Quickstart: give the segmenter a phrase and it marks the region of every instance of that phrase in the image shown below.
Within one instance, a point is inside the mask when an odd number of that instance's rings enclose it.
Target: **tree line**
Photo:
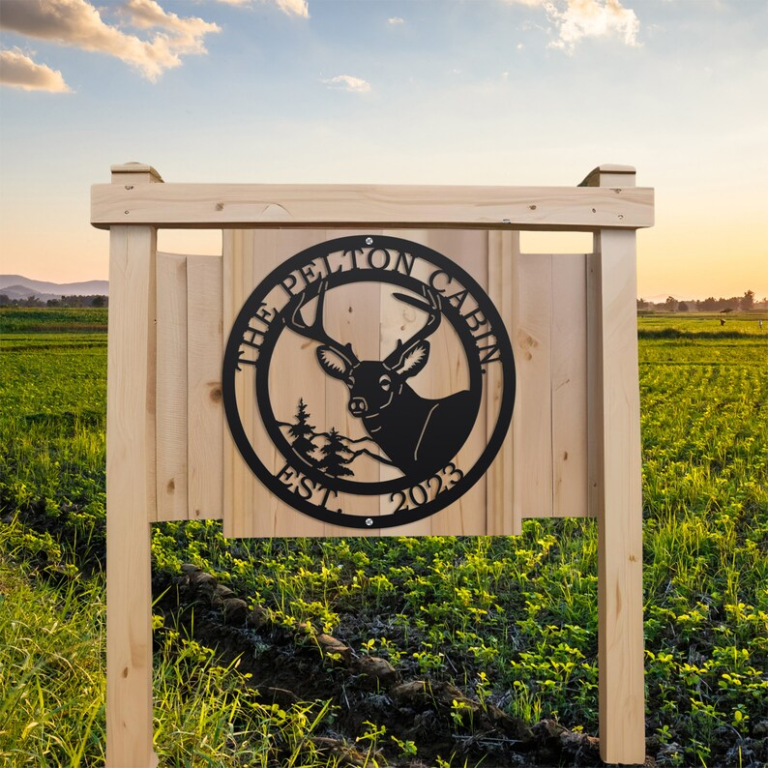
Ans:
[[[701,300],[680,300],[670,295],[664,302],[655,303],[646,301],[642,298],[637,300],[637,309],[647,311],[684,312],[690,311],[707,312],[719,312],[750,311],[756,308],[768,306],[768,298],[764,298],[761,302],[755,302],[755,292],[749,289],[741,296],[735,296],[728,298],[717,298],[711,297]]]
[[[23,298],[12,298],[5,294],[0,293],[0,306],[43,308],[47,307],[66,308],[108,307],[108,297],[104,295],[67,296],[63,296],[59,299],[49,299],[44,301],[34,296]]]

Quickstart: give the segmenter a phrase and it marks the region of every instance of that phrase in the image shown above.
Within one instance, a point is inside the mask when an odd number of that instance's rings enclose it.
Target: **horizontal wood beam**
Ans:
[[[518,187],[321,185],[180,184],[114,184],[93,185],[91,224],[104,229],[114,225],[148,225],[170,228],[221,228],[378,227],[419,227],[588,231],[603,229],[634,229],[652,226],[654,222],[654,192],[653,188],[543,187]]]

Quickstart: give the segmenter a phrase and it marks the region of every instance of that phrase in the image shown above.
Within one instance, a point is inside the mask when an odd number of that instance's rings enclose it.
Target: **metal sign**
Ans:
[[[269,490],[293,508],[324,522],[356,528],[389,528],[423,519],[450,505],[482,478],[496,455],[510,426],[515,392],[515,367],[509,335],[495,306],[477,282],[449,258],[423,245],[390,236],[361,235],[330,240],[306,249],[281,264],[259,283],[236,318],[226,347],[223,371],[223,394],[227,420],[236,446],[252,471]],[[330,314],[347,312],[359,283],[380,283],[383,301],[404,304],[416,315],[416,330],[406,329],[384,355],[369,359],[347,339],[329,334]],[[419,377],[440,355],[461,372],[438,398],[420,395]],[[346,435],[338,423],[316,430],[312,417],[325,407],[325,390],[330,385],[333,397],[343,399],[352,418]],[[491,365],[503,371],[502,393],[489,420],[483,402],[483,378]],[[352,496],[379,496],[380,514],[363,516],[343,512],[340,500]],[[313,357],[311,376],[292,376],[296,356]],[[476,428],[485,437],[469,455],[457,456]],[[255,404],[260,419],[244,419],[242,414]],[[280,390],[280,407],[275,407],[274,392]],[[282,460],[273,462],[275,449]]]

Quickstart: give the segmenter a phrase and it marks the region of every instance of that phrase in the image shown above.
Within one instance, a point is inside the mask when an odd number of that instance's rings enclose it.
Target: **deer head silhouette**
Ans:
[[[400,469],[406,472],[447,462],[464,441],[472,425],[469,419],[471,409],[461,407],[469,399],[469,391],[463,391],[438,400],[423,399],[408,385],[407,380],[421,371],[427,363],[431,346],[426,339],[439,328],[442,316],[440,295],[428,287],[422,287],[426,302],[400,292],[393,294],[395,298],[427,313],[427,320],[423,327],[406,341],[399,340],[394,351],[383,360],[358,360],[350,343],[342,344],[328,335],[322,324],[327,281],[323,281],[318,288],[318,302],[314,321],[310,325],[304,322],[301,311],[306,302],[304,294],[297,296],[283,313],[286,326],[301,336],[319,342],[316,354],[323,371],[328,375],[345,383],[349,391],[348,410],[352,415],[361,419],[368,434]]]

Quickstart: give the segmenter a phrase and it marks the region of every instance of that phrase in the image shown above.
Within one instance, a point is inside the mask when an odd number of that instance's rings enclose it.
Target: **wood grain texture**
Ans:
[[[374,282],[361,282],[335,289],[325,308],[325,326],[332,338],[351,344],[356,356],[361,360],[381,360],[381,330],[382,296],[381,284]],[[364,434],[359,418],[353,417],[348,408],[350,394],[345,382],[325,377],[325,423],[327,429],[335,428],[344,435]],[[347,495],[334,505],[343,513],[374,519],[380,514],[379,496]],[[328,536],[365,537],[381,535],[381,530],[373,527],[362,529],[325,524],[324,533]],[[367,463],[356,462],[354,479],[364,482],[374,482],[382,479],[382,469],[386,474],[386,467],[371,462]],[[326,240],[360,234],[357,230],[330,230],[325,233]],[[376,237],[381,234],[381,230],[367,230],[366,234]],[[318,365],[314,355],[310,363],[313,367]],[[377,455],[381,455],[379,450],[371,449]]]
[[[514,427],[510,424],[509,430],[500,451],[487,472],[485,480],[487,501],[486,521],[486,535],[518,535],[522,533],[522,520],[514,503]],[[516,323],[515,300],[515,273],[519,266],[519,232],[488,232],[489,261],[488,266],[489,296],[496,306],[509,333]],[[496,366],[489,366],[486,384],[488,389],[487,432],[489,435],[495,424],[495,418],[501,399],[504,383],[501,369]]]
[[[157,520],[187,520],[187,422],[188,418],[187,395],[187,264],[185,256],[157,253],[157,317],[156,424],[157,446],[156,450]]]
[[[552,257],[552,292],[551,381],[553,501],[552,514],[557,517],[583,517],[588,515],[587,492],[587,335],[586,255],[557,255]]]
[[[406,304],[393,298],[389,287],[382,284],[380,306],[379,359],[383,359],[394,350],[399,341],[405,341],[417,332],[423,320],[418,311]],[[382,535],[397,536],[410,536],[433,535],[433,515],[408,525],[389,528],[382,531]],[[382,234],[428,245],[428,230],[386,229]],[[380,479],[385,480],[400,476],[399,470],[383,465],[380,469]],[[380,510],[382,514],[390,514],[394,506],[383,497],[380,502]]]
[[[111,287],[108,350],[107,434],[107,761],[109,768],[148,768],[157,764],[152,748],[152,654],[150,541],[150,508],[155,495],[154,455],[155,435],[154,408],[154,360],[155,354],[154,313],[156,232],[148,227],[114,227],[110,239],[110,279]]]
[[[472,276],[486,293],[489,289],[488,274],[488,237],[486,232],[469,230],[448,230],[436,229],[427,231],[425,244],[444,255]],[[487,490],[485,481],[480,480],[450,506],[433,516],[432,531],[434,535],[485,535],[487,531],[486,511],[487,503]],[[468,388],[469,382],[464,369],[453,361],[464,358],[464,352],[454,333],[448,334],[446,329],[441,329],[444,335],[433,343],[434,362],[430,362],[432,380],[437,388],[436,395],[444,396]],[[487,377],[485,377],[483,397],[475,426],[457,456],[454,463],[466,473],[481,455],[487,443]]]
[[[124,184],[126,189],[131,189],[136,183],[162,183],[162,179],[159,173],[150,165],[134,162],[114,165],[110,167],[112,184]]]
[[[448,257],[474,277],[486,292],[488,285],[488,246],[486,233],[469,230],[423,229],[407,230],[386,229],[384,235],[402,238],[431,248]],[[381,535],[482,535],[486,529],[486,487],[483,479],[453,504],[431,516],[407,525],[382,530]],[[412,382],[413,389],[424,398],[440,398],[467,388],[468,382],[463,367],[453,362],[462,359],[464,353],[456,335],[446,322],[429,339],[430,347],[429,360],[425,368]],[[423,314],[389,296],[382,304],[381,337],[381,356],[385,356],[393,350],[398,339],[406,340],[423,325]],[[456,457],[456,464],[466,472],[485,444],[486,426],[486,414],[484,398],[475,428]],[[381,477],[389,477],[390,473],[383,467]],[[391,505],[383,504],[390,513]]]
[[[517,305],[516,324],[512,329],[512,341],[517,373],[517,400],[513,420],[514,440],[515,444],[514,461],[515,504],[520,518],[553,516],[552,413],[551,405],[552,283],[552,257],[548,255],[535,255],[521,254],[519,263],[516,301]]]
[[[240,454],[225,425],[224,450],[224,535],[228,537],[269,536],[274,535],[272,524],[272,495],[256,479]],[[223,275],[224,343],[231,327],[240,310],[247,295],[253,287],[253,269],[256,252],[260,244],[256,242],[257,233],[253,232],[227,230],[223,234]],[[245,425],[255,420],[255,407],[251,397],[246,397],[247,382],[241,377],[236,382],[238,401],[241,405],[241,417]],[[277,235],[270,231],[261,233],[262,246],[265,238],[269,246]]]
[[[187,358],[188,422],[188,510],[190,519],[219,519],[223,517],[224,435],[225,424],[222,397],[221,381],[223,354],[223,287],[222,258],[213,256],[187,256]]]
[[[639,228],[653,225],[653,190],[644,188],[608,189],[597,187],[500,187],[321,185],[177,184],[110,185],[92,186],[91,224],[103,228],[118,224],[149,224],[166,227],[321,227],[335,229],[347,227],[398,228],[405,227],[507,229],[595,230],[599,228]]]
[[[595,349],[590,358],[590,461],[591,501],[598,513],[598,637],[600,749],[603,760],[610,763],[639,764],[645,760],[644,685],[643,662],[642,521],[640,428],[637,343],[635,233],[602,232],[596,238],[595,252],[590,258],[590,345]]]
[[[325,524],[289,507],[264,487],[244,461],[225,427],[224,452],[224,534],[231,537],[325,536]],[[307,247],[325,239],[325,230],[283,232],[273,230],[224,230],[224,328],[225,342],[235,318],[255,286],[280,263]],[[239,376],[236,385],[241,418],[250,434],[255,450],[270,471],[279,472],[285,461],[264,430],[252,392],[253,381],[245,376]],[[286,342],[275,355],[272,365],[283,373],[287,381],[300,382],[308,366],[317,365],[313,354],[305,354],[308,342],[286,331]],[[275,387],[270,390],[275,413],[294,413],[297,403],[288,388]],[[313,409],[313,424],[318,430],[325,427],[325,392],[316,394],[321,407]]]
[[[274,374],[271,390],[276,414],[294,415],[297,405],[297,396],[288,397],[290,389],[280,386],[281,380],[294,384],[309,380],[315,381],[313,375],[318,367],[314,342],[285,330],[285,344],[281,344],[283,358],[274,357],[270,372]],[[271,520],[276,536],[332,536],[335,528],[295,510],[274,496],[271,502]],[[278,231],[270,254],[267,250],[256,254],[260,264],[266,259],[274,267],[309,247],[335,236],[323,229]],[[328,420],[327,402],[328,382],[324,376],[314,384],[312,393],[315,404],[312,409],[312,423],[317,430],[328,431],[331,425]],[[272,449],[274,457],[274,471],[278,472],[286,461],[266,436],[263,451]],[[308,307],[303,315],[310,322],[314,317]],[[260,266],[258,273],[266,275],[269,270]]]
[[[225,497],[227,510],[233,513],[224,529],[229,536],[301,535],[328,535],[483,534],[486,530],[486,481],[481,481],[450,508],[412,525],[379,531],[375,529],[353,529],[320,523],[294,510],[263,489],[239,456],[227,435],[225,439]],[[351,343],[361,359],[381,359],[392,351],[397,340],[409,338],[424,320],[420,312],[394,299],[377,282],[362,282],[332,291],[327,306],[326,328],[331,336]],[[349,392],[344,384],[327,376],[317,381],[314,343],[287,330],[273,356],[272,367],[288,373],[276,380],[284,383],[270,391],[273,405],[282,420],[288,421],[296,410],[299,393],[295,382],[314,381],[308,401],[312,424],[318,432],[335,427],[346,434],[360,433],[361,425],[348,411]],[[235,314],[249,292],[273,266],[316,242],[352,234],[343,230],[310,231],[304,230],[239,230],[226,233],[224,263],[225,298],[225,336]],[[411,239],[443,252],[470,272],[484,288],[488,288],[488,238],[482,231],[409,231]],[[462,366],[452,366],[449,360],[462,350],[454,331],[446,324],[431,339],[430,361],[414,386],[423,397],[441,397],[466,387]],[[466,470],[476,460],[485,445],[486,411],[484,399],[476,428],[458,455]],[[393,511],[381,507],[378,499],[349,496],[340,502],[347,513],[365,515]],[[279,472],[282,459],[264,432],[254,432],[258,455],[272,457],[272,471]],[[313,303],[304,308],[307,322],[313,320]],[[390,470],[383,466],[376,468],[380,479],[386,479]],[[318,398],[326,401],[323,414],[317,406]],[[402,236],[409,233],[387,230],[386,235]],[[243,400],[246,410],[254,405],[251,397]],[[360,471],[376,467],[360,461]],[[245,415],[245,419],[257,421],[256,412]],[[505,480],[511,495],[511,476]],[[257,508],[260,522],[254,522]],[[251,390],[246,384],[242,395]]]

